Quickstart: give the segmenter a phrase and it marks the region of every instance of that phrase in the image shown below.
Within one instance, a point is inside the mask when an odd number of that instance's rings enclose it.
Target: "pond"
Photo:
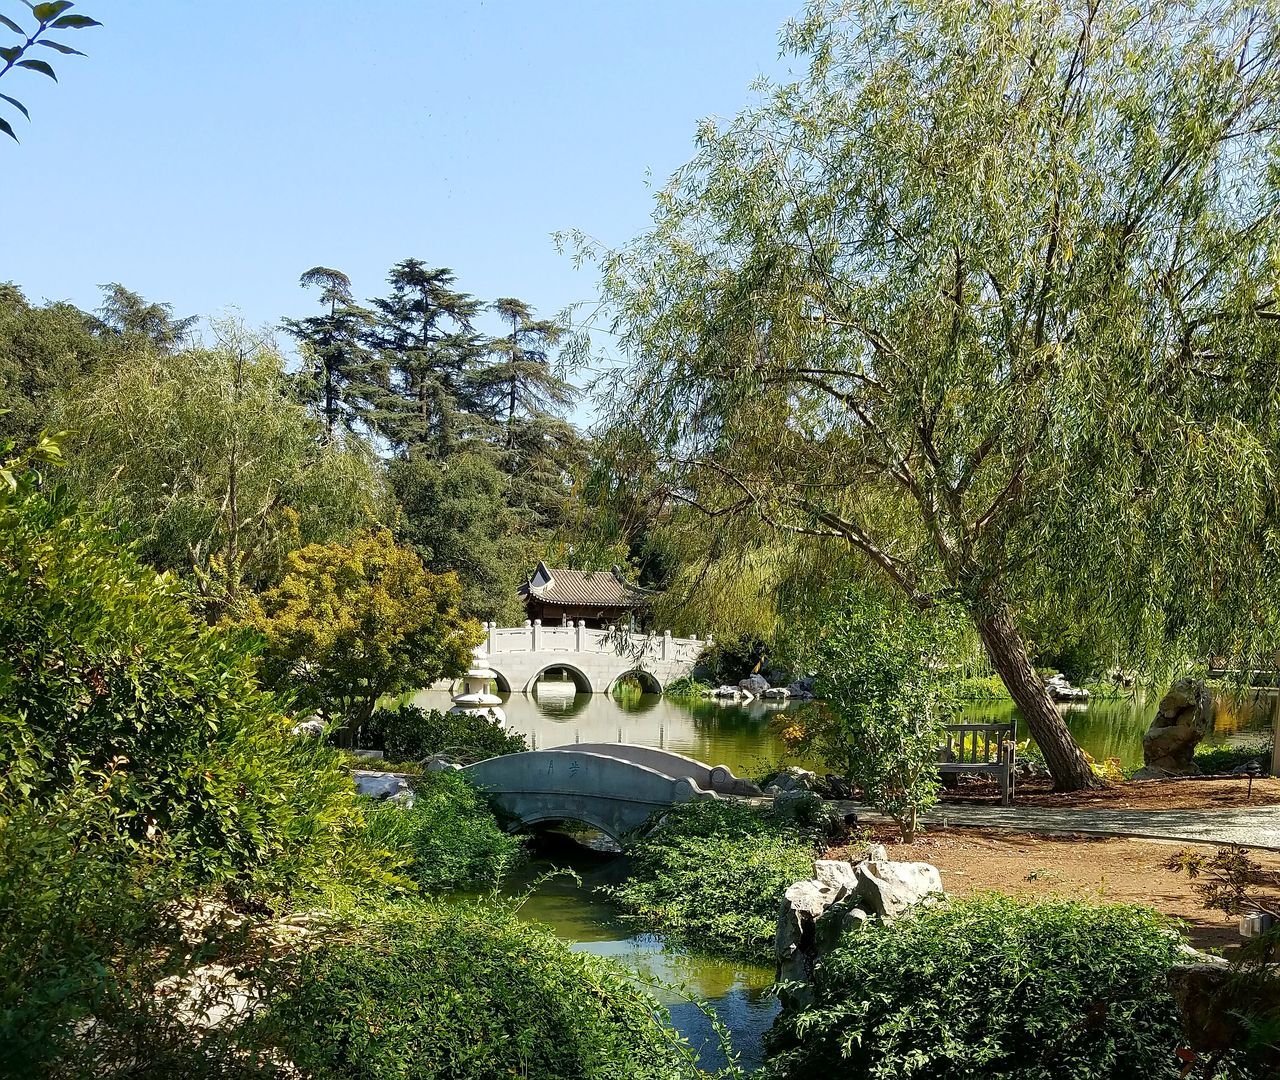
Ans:
[[[645,978],[686,987],[690,995],[709,1003],[748,1069],[761,1063],[763,1034],[777,1013],[777,1001],[769,994],[773,968],[727,961],[665,944],[659,936],[635,933],[596,890],[626,872],[623,859],[599,855],[554,834],[540,841],[535,856],[506,888],[513,894],[528,893],[521,916],[544,923],[576,948],[618,960]],[[533,695],[515,694],[503,698],[509,725],[527,736],[532,747],[543,749],[578,742],[627,742],[664,747],[707,763],[728,765],[736,774],[757,777],[786,755],[774,719],[801,706],[758,701],[746,705],[708,701],[683,702],[648,694],[628,698],[575,694],[573,684],[542,682]],[[1141,764],[1141,742],[1159,697],[1096,701],[1063,711],[1072,734],[1095,759],[1117,758],[1125,765]],[[1264,693],[1219,702],[1217,741],[1239,738],[1268,721],[1272,699]],[[666,996],[675,1025],[702,1053],[702,1065],[710,1070],[723,1064],[707,1018],[685,998]],[[967,706],[963,717],[994,721],[1018,720],[1020,740],[1028,735],[1011,701],[998,701]],[[426,690],[412,699],[423,708],[449,708],[448,694]],[[570,867],[580,876],[580,883],[567,876],[545,878],[556,867]]]
[[[713,765],[726,764],[738,775],[759,775],[786,756],[786,749],[772,720],[803,705],[758,700],[747,704],[708,700],[687,702],[649,694],[620,698],[599,694],[576,694],[572,683],[542,681],[532,694],[503,695],[508,725],[527,736],[533,749],[544,749],[577,742],[625,742],[663,747]],[[1098,761],[1116,757],[1125,767],[1142,764],[1141,740],[1156,710],[1158,695],[1139,695],[1061,708],[1074,738]],[[1227,740],[1268,724],[1272,691],[1245,692],[1240,696],[1218,700],[1216,739]],[[966,705],[961,718],[999,722],[1017,719],[1019,740],[1029,736],[1011,700]],[[448,694],[425,690],[412,699],[423,708],[448,709]]]

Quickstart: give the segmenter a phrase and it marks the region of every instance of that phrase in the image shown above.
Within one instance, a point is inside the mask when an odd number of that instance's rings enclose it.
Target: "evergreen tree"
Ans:
[[[501,446],[500,466],[509,478],[509,503],[532,518],[534,524],[554,526],[564,517],[564,504],[569,494],[568,467],[580,453],[579,437],[563,416],[579,395],[576,388],[555,371],[548,354],[561,338],[563,330],[555,321],[535,319],[532,307],[516,298],[501,298],[491,306],[510,326],[510,333],[490,341],[490,352],[496,359],[474,376],[476,404],[493,427],[496,441]]]
[[[373,316],[369,310],[354,303],[349,278],[339,270],[317,266],[302,274],[298,282],[302,288],[319,288],[323,313],[299,319],[284,319],[282,325],[299,343],[303,356],[303,370],[293,379],[298,398],[323,419],[328,438],[332,439],[339,424],[352,429],[362,417],[370,354],[363,341],[372,328]]]
[[[398,455],[444,457],[465,440],[474,421],[467,414],[475,412],[468,376],[484,354],[485,342],[472,323],[483,306],[476,297],[454,290],[455,274],[448,268],[432,268],[412,257],[394,265],[388,277],[391,295],[373,300],[377,321],[369,340],[377,352],[374,387],[371,393],[370,422]]]
[[[172,304],[148,302],[138,294],[115,282],[102,286],[103,301],[97,312],[101,329],[104,333],[118,337],[125,345],[145,345],[166,353],[171,353],[188,344],[199,321],[197,316],[174,318]]]
[[[34,443],[42,430],[54,424],[50,414],[58,394],[74,393],[84,377],[114,362],[118,342],[113,337],[103,338],[98,320],[65,301],[32,306],[18,287],[10,283],[0,283],[0,442],[11,441],[22,448]]]

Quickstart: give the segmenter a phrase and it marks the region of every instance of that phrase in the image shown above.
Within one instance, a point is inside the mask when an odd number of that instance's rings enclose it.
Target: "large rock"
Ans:
[[[874,918],[890,921],[914,905],[942,894],[941,878],[936,868],[926,863],[896,863],[880,857],[873,862],[850,863],[836,860],[815,860],[813,878],[795,883],[786,890],[780,909],[775,938],[778,982],[794,984],[779,991],[785,1009],[800,1009],[812,1001],[811,981],[815,965],[844,939]],[[871,854],[883,856],[884,848],[873,844]]]
[[[1198,680],[1184,679],[1174,684],[1161,701],[1150,728],[1143,738],[1144,767],[1135,774],[1136,779],[1157,779],[1170,776],[1199,774],[1200,770],[1194,760],[1195,747],[1212,728],[1213,718],[1212,700],[1204,684]]]
[[[827,793],[825,782],[816,773],[794,766],[787,766],[768,779],[764,787],[764,793],[776,796],[784,793],[797,792],[807,792],[826,797]]]
[[[314,737],[322,737],[327,729],[326,723],[318,716],[313,715],[295,724],[292,729],[292,735]]]
[[[810,677],[804,677],[794,681],[786,687],[790,698],[798,700],[808,700],[814,698],[814,679]]]
[[[398,795],[410,787],[404,777],[393,773],[384,773],[355,770],[352,775],[358,793],[375,799],[386,800]]]
[[[1273,1023],[1280,1014],[1280,978],[1267,968],[1256,970],[1234,966],[1216,958],[1200,957],[1199,961],[1176,965],[1170,969],[1167,978],[1168,988],[1178,1007],[1185,1037],[1190,1048],[1205,1056],[1241,1047],[1249,1039],[1251,1022]],[[1275,1070],[1266,1075],[1280,1075],[1280,1051],[1260,1049],[1260,1064]]]
[[[859,899],[872,913],[890,922],[921,902],[943,895],[941,877],[937,868],[928,863],[883,861],[861,862],[853,869],[857,877]]]
[[[766,691],[770,689],[770,684],[761,674],[754,673],[739,681],[738,687],[756,697],[762,696]]]

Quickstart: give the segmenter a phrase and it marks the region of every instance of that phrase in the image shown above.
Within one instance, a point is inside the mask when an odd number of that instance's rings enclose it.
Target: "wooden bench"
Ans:
[[[1001,805],[1008,806],[1012,803],[1015,790],[1015,769],[1016,761],[1015,730],[1012,724],[986,724],[975,723],[950,725],[945,728],[946,744],[940,748],[938,766],[942,775],[986,775],[995,777],[1000,785]]]

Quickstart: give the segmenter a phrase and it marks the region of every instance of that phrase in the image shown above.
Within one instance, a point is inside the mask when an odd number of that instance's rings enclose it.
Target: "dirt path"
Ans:
[[[1054,837],[1005,831],[995,836],[964,828],[939,829],[919,836],[913,845],[901,845],[894,830],[877,826],[873,838],[887,845],[890,859],[929,862],[939,868],[946,891],[956,895],[992,890],[1017,895],[1053,896],[1148,905],[1186,923],[1190,942],[1201,949],[1224,949],[1240,944],[1237,920],[1204,908],[1187,875],[1162,868],[1169,858],[1190,845],[1175,842],[1096,837]],[[1256,851],[1251,855],[1274,875],[1270,887],[1280,895],[1280,855]],[[855,860],[863,857],[861,845],[835,849],[824,857]]]

